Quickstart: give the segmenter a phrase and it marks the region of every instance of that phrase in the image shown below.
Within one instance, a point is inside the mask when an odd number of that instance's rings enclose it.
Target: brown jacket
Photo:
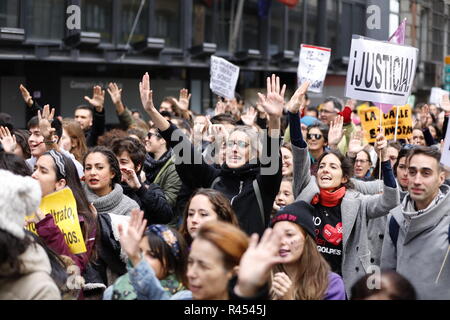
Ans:
[[[47,255],[43,248],[37,244],[31,244],[23,254],[18,258],[22,260],[22,266],[19,277],[12,276],[13,272],[10,267],[4,264],[0,266],[0,300],[60,300],[61,296],[60,291],[50,276],[51,270],[51,266]]]

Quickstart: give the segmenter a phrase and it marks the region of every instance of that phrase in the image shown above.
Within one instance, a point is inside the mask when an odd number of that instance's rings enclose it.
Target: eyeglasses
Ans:
[[[312,140],[310,139],[315,138],[316,140],[320,140],[323,136],[322,134],[307,134],[307,140]]]
[[[354,161],[356,162],[354,163],[359,163],[363,164],[367,162],[370,162],[370,160],[358,159]]]
[[[334,111],[330,111],[325,109],[321,109],[320,111],[319,109],[319,113],[328,114],[335,114],[338,112]]]
[[[161,138],[161,135],[158,133],[148,132],[147,137],[150,138],[153,136],[158,137],[156,138]]]
[[[249,146],[249,143],[245,142],[246,141],[242,141],[238,140],[240,141],[229,141],[227,142],[227,146],[231,148],[235,145],[236,145],[240,148],[243,149]]]

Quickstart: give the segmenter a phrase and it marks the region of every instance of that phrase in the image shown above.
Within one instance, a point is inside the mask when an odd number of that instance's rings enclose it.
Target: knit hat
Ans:
[[[312,237],[314,238],[316,237],[314,224],[313,223],[314,211],[314,207],[307,203],[303,201],[297,201],[281,209],[276,213],[271,222],[271,227],[273,227],[277,222],[284,221],[295,223],[299,226]]]
[[[319,121],[317,118],[310,116],[305,116],[301,118],[301,123],[307,126],[309,126]]]
[[[4,170],[0,170],[0,180],[3,184],[0,188],[0,229],[5,231],[22,240],[25,236],[24,228],[25,216],[34,213],[38,207],[41,201],[41,189],[38,181],[30,177],[26,177],[15,175],[9,171]]]

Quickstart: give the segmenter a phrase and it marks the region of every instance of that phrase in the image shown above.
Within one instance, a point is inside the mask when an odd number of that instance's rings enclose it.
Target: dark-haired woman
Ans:
[[[120,184],[122,176],[119,163],[114,153],[109,149],[105,147],[95,147],[88,152],[84,158],[83,165],[84,166],[85,180],[83,187],[89,202],[93,204],[99,214],[104,213],[123,215],[129,215],[132,208],[139,208],[139,205],[133,200],[125,195]]]
[[[72,161],[57,151],[52,150],[41,155],[36,163],[32,177],[39,181],[43,197],[67,187],[71,189],[76,201],[78,215],[83,236],[87,251],[80,254],[73,254],[70,250],[64,238],[64,235],[55,223],[54,218],[52,214],[45,214],[39,211],[36,214],[35,220],[37,233],[50,248],[60,255],[65,255],[71,258],[80,269],[83,274],[92,255],[97,227],[95,214],[91,210],[89,203],[83,191],[77,171]]]
[[[291,135],[294,158],[294,194],[297,201],[302,200],[314,206],[314,223],[318,248],[330,265],[333,272],[342,275],[346,287],[347,295],[350,295],[350,289],[354,282],[366,273],[371,272],[371,266],[375,261],[371,255],[367,233],[368,220],[388,214],[390,210],[399,204],[399,197],[395,180],[389,159],[386,154],[387,141],[382,134],[377,136],[376,149],[382,152],[382,169],[384,182],[382,195],[363,195],[355,190],[350,180],[353,175],[353,168],[352,163],[338,152],[332,151],[325,152],[318,160],[318,170],[316,178],[309,175],[310,165],[307,150],[307,146],[302,136],[299,121],[299,113],[302,102],[303,94],[299,94],[300,98],[288,105]],[[308,86],[302,86],[297,90],[306,92]]]
[[[188,244],[190,245],[197,234],[202,224],[211,220],[227,222],[239,227],[237,218],[234,211],[231,206],[230,202],[223,194],[216,190],[212,189],[198,189],[191,197],[187,203],[184,213],[182,223],[180,227],[180,232]]]

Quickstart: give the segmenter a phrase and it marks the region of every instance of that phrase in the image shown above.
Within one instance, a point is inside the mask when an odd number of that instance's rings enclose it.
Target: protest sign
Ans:
[[[395,136],[396,121],[397,109],[399,113],[398,116],[397,139],[406,139],[412,137],[412,108],[408,105],[397,108],[393,108],[387,113],[383,113],[382,124],[385,130],[385,136],[387,140],[392,140]],[[376,137],[378,133],[378,127],[380,124],[380,109],[377,107],[370,107],[366,108],[360,108],[358,112],[366,141],[370,143],[376,141]]]
[[[222,58],[214,56],[211,56],[210,79],[210,89],[216,94],[220,96],[231,100],[235,98],[235,89],[239,75],[240,68]]]
[[[443,148],[440,162],[445,166],[450,167],[450,128],[448,129],[447,130],[444,144],[444,148]]]
[[[431,90],[430,100],[430,104],[439,104],[442,102],[442,98],[444,95],[449,93],[449,92],[438,87],[433,87]]]
[[[331,55],[331,49],[303,44],[302,43],[299,57],[299,61],[297,74],[298,80],[298,86],[309,80],[310,84],[308,91],[318,93],[322,92],[324,83],[326,76]]]
[[[42,198],[39,208],[44,214],[52,214],[54,219],[55,223],[64,235],[64,240],[73,254],[78,254],[86,252],[86,248],[80,226],[77,210],[76,201],[70,188],[66,188],[48,195]],[[35,223],[29,223],[26,229],[37,234]],[[29,216],[25,218],[28,220],[33,219],[33,216]]]
[[[369,39],[358,36],[353,36],[346,82],[346,96],[354,99],[396,105],[405,105],[411,92],[416,71],[418,52],[417,48]]]

